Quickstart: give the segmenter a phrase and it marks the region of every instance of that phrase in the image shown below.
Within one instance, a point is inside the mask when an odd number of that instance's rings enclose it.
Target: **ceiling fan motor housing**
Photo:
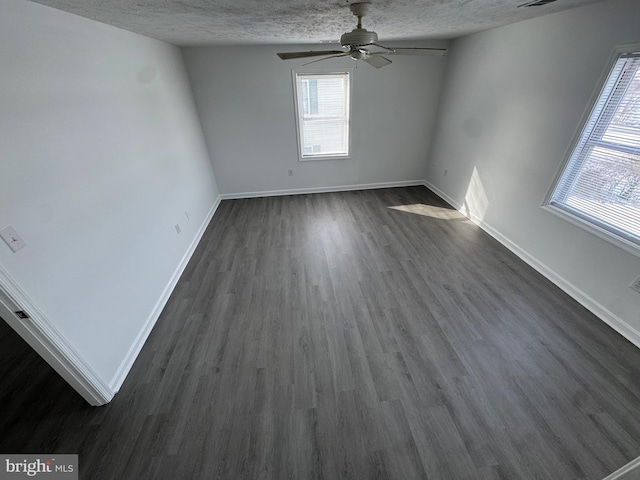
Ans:
[[[376,32],[370,31],[362,28],[358,28],[343,34],[341,37],[340,42],[342,46],[348,46],[355,47],[369,45],[378,41],[378,37]]]

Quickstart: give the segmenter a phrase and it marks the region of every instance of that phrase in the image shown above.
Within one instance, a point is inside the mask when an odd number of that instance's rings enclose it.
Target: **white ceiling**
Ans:
[[[351,14],[346,0],[97,0],[33,0],[38,3],[181,46],[194,45],[319,43],[326,40],[337,41],[341,34],[354,28],[357,20]],[[518,8],[525,0],[372,0],[371,10],[363,20],[364,28],[376,31],[381,41],[447,39],[595,2],[599,0],[558,0],[554,3],[539,7]]]

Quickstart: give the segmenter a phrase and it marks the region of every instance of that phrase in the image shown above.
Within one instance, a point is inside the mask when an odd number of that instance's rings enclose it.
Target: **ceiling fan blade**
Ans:
[[[302,58],[317,56],[329,55],[340,54],[345,53],[341,50],[329,50],[327,51],[318,51],[296,52],[285,52],[277,53],[277,56],[284,60]]]
[[[310,64],[315,63],[333,58],[335,58],[347,56],[351,53],[347,52],[340,52],[339,54],[335,55],[327,56],[327,57],[316,60],[302,64],[302,66],[305,66]]]
[[[436,48],[420,47],[398,48],[387,47],[377,44],[372,44],[378,47],[383,48],[387,50],[384,54],[394,55],[443,55],[447,52],[447,48]]]
[[[376,68],[381,68],[391,63],[392,61],[379,54],[370,54],[362,60]]]

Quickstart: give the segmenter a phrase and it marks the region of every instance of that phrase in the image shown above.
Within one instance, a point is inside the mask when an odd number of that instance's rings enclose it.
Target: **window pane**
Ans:
[[[592,151],[587,160],[581,167],[572,190],[565,200],[566,205],[592,216],[599,221],[609,223],[613,227],[620,229],[640,238],[640,181],[640,155],[622,154],[602,148],[595,147]]]
[[[318,114],[318,96],[317,79],[309,79],[309,101],[310,109],[309,114]]]
[[[616,236],[640,247],[640,59],[637,54],[625,54],[617,61],[573,152],[554,190],[549,203]]]
[[[297,74],[296,78],[298,106],[298,122],[301,156],[306,157],[344,156],[348,155],[349,135],[349,80],[348,72],[338,74]]]

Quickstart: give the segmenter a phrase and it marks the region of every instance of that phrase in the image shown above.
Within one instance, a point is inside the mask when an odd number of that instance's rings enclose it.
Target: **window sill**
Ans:
[[[318,161],[333,160],[338,160],[351,159],[350,155],[316,155],[310,156],[299,157],[300,162]]]

